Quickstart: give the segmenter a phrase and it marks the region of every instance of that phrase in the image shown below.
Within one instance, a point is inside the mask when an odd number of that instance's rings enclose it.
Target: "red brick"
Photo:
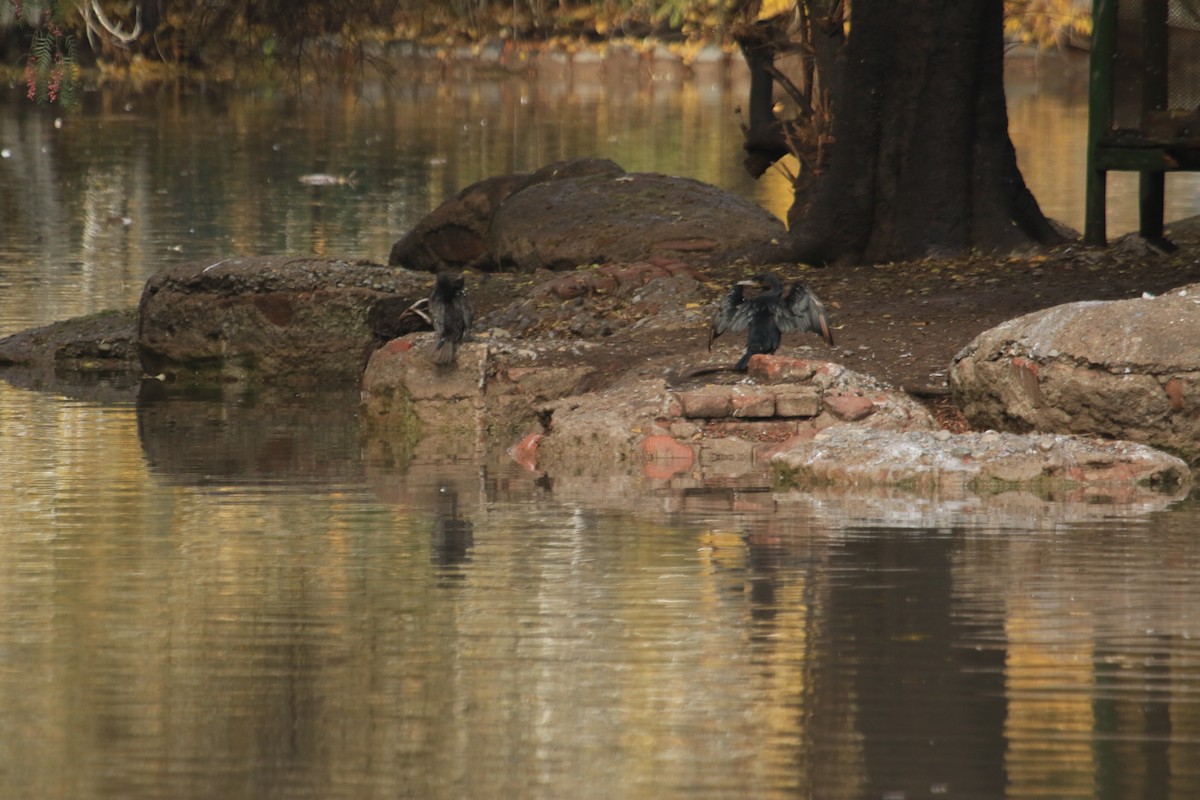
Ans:
[[[751,377],[766,383],[793,383],[806,381],[813,376],[816,368],[812,360],[799,358],[775,355],[760,355],[750,357],[748,373]]]
[[[874,412],[876,406],[870,398],[854,395],[827,395],[824,399],[825,406],[830,410],[833,415],[844,421],[850,422],[862,419]]]
[[[775,388],[775,413],[779,418],[816,417],[821,411],[821,399],[820,394],[815,388],[807,386],[793,386],[783,385]]]
[[[771,393],[763,391],[747,391],[739,388],[732,391],[730,399],[730,412],[731,416],[742,418],[768,418],[775,415],[775,398]]]
[[[715,387],[706,389],[674,393],[681,406],[681,416],[688,418],[717,418],[730,416],[732,408],[732,399],[730,390],[726,387]]]
[[[531,433],[525,437],[511,448],[508,452],[515,462],[529,471],[537,472],[537,450],[544,435],[537,433]]]
[[[413,341],[406,339],[393,339],[386,344],[383,349],[390,354],[403,353],[409,351],[413,346]]]
[[[644,456],[643,473],[647,478],[665,480],[677,474],[691,469],[695,462],[695,453],[692,448],[668,435],[656,434],[643,438],[642,447]]]
[[[1164,388],[1169,400],[1170,408],[1174,411],[1182,411],[1184,408],[1183,393],[1183,383],[1178,377],[1172,377],[1166,383]]]

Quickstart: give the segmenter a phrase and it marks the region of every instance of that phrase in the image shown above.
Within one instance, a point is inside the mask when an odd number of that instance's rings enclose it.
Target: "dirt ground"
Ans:
[[[843,268],[810,272],[804,278],[830,308],[837,344],[835,361],[917,394],[946,427],[962,431],[967,427],[946,395],[948,370],[955,354],[978,334],[1006,320],[1045,308],[1074,301],[1123,299],[1161,293],[1200,280],[1200,246],[1179,241],[1179,250],[1169,255],[1150,254],[1141,247],[1118,247],[1106,250],[1065,245],[1045,255],[1019,259],[974,258],[966,262],[932,262]]]
[[[1186,284],[1200,282],[1200,247],[1188,243],[1169,256],[1128,251],[1135,248],[1089,249],[1077,245],[1063,247],[1045,255],[1022,258],[1001,259],[978,257],[965,262],[926,262],[808,271],[803,278],[829,306],[840,362],[910,390],[945,389],[947,370],[955,353],[982,332],[1007,319],[1072,301],[1121,299],[1161,293]]]
[[[1010,318],[1072,301],[1123,299],[1164,292],[1200,280],[1200,220],[1190,220],[1167,230],[1178,249],[1169,255],[1153,252],[1137,239],[1121,240],[1108,248],[1086,248],[1076,243],[1023,257],[974,257],[966,260],[910,262],[884,265],[818,268],[782,264],[776,269],[788,279],[803,279],[824,302],[837,345],[829,349],[813,334],[787,334],[780,352],[824,357],[912,392],[925,401],[948,428],[965,428],[948,398],[947,375],[953,356],[978,334]],[[710,362],[705,324],[691,329],[655,332],[618,330],[587,352],[588,363],[610,373],[627,370],[640,359],[694,353],[698,364]],[[704,267],[700,271],[714,301],[730,283],[756,271],[742,265]],[[744,341],[731,334],[716,355],[736,358]],[[489,305],[486,298],[473,291],[475,302]],[[501,292],[511,298],[511,285]]]

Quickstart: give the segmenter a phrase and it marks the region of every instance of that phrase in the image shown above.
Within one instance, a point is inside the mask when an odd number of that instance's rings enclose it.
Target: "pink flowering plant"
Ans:
[[[30,50],[25,63],[24,76],[29,100],[44,103],[59,103],[68,109],[77,105],[80,85],[80,73],[76,53],[76,41],[74,36],[64,28],[57,15],[57,3],[52,3],[42,8],[35,19],[30,19],[23,0],[9,0],[16,19],[30,25],[33,29]]]

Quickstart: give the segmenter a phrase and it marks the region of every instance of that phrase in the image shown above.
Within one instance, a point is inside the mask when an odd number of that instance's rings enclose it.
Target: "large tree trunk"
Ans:
[[[815,263],[898,260],[963,253],[969,250],[1008,251],[1035,243],[1050,244],[1061,240],[1024,184],[1008,134],[1003,79],[1003,0],[857,0],[853,3],[837,96],[832,98],[834,142],[825,167],[809,181],[799,183],[788,220],[799,259]]]

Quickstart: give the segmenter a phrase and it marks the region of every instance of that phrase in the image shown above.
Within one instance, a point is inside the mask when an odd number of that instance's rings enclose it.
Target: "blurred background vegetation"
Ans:
[[[803,13],[809,17],[843,17],[853,0],[340,0],[336,3],[325,0],[0,0],[0,54],[8,68],[23,74],[31,100],[70,104],[78,89],[81,67],[97,67],[110,74],[198,72],[210,79],[240,77],[263,70],[282,69],[298,73],[306,67],[358,70],[378,56],[387,42],[410,41],[437,47],[457,47],[490,43],[506,47],[577,49],[620,41],[643,43],[649,41],[670,46],[685,60],[705,44],[735,50],[730,41],[737,28],[780,15]],[[1005,0],[1009,40],[1044,48],[1086,47],[1091,25],[1089,0]]]

